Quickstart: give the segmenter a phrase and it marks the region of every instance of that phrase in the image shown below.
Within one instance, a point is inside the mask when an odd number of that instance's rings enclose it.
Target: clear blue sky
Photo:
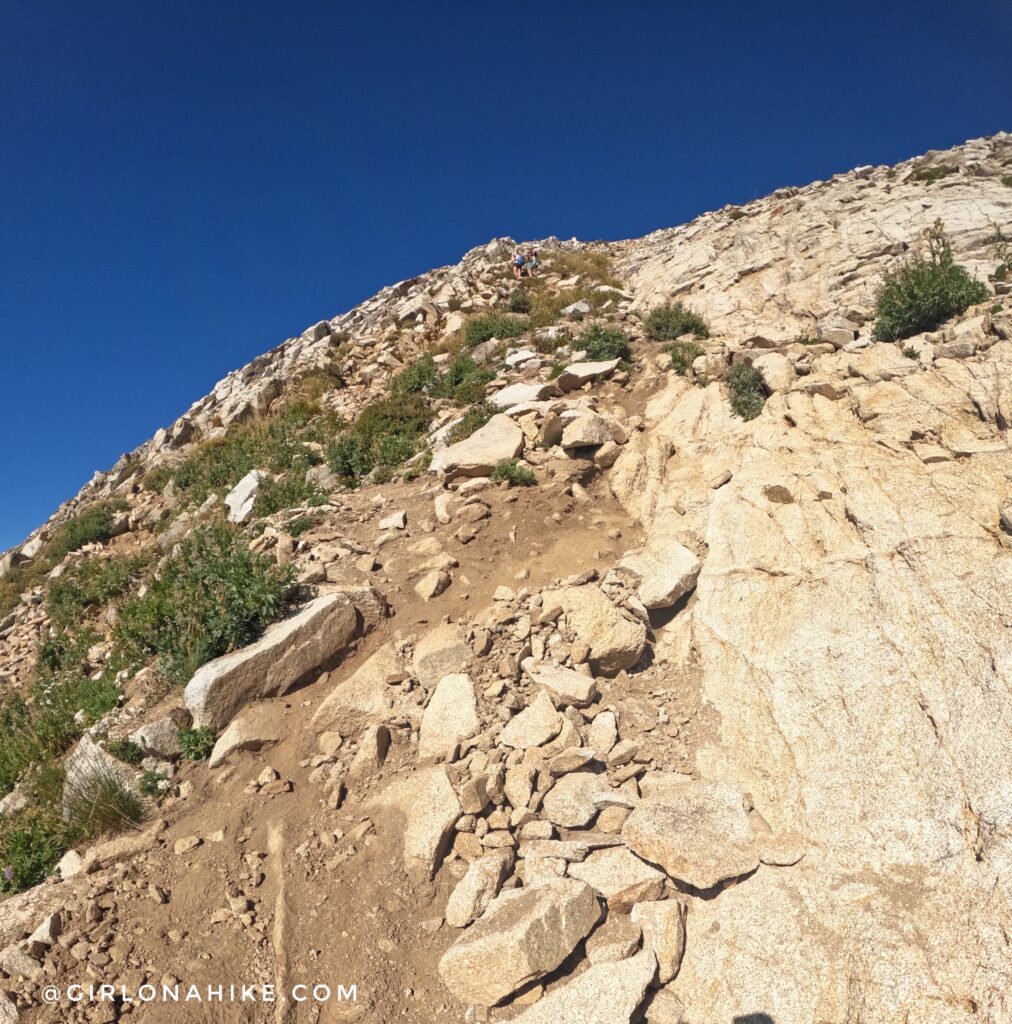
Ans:
[[[18,541],[91,476],[169,422],[225,374],[314,321],[343,311],[386,284],[447,262],[496,235],[619,238],[682,222],[702,211],[868,163],[885,163],[1012,126],[1012,9],[1006,0],[683,3],[652,0],[519,3],[257,2],[0,0],[0,549]]]

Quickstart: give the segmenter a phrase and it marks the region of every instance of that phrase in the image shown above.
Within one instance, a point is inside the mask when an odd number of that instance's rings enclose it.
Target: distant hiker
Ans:
[[[533,278],[538,267],[538,256],[536,250],[529,248],[526,254],[526,275]]]
[[[525,265],[526,259],[520,247],[517,247],[514,253],[512,264],[515,278],[519,280],[521,278]]]

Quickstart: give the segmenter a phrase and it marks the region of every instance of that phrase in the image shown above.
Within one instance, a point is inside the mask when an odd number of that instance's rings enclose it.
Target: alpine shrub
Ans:
[[[655,308],[648,315],[646,324],[648,335],[659,340],[673,340],[690,333],[701,340],[710,337],[709,326],[705,319],[680,302],[676,302]]]

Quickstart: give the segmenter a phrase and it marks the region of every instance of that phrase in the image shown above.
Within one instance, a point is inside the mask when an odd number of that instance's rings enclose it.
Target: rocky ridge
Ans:
[[[314,597],[255,644],[202,666],[186,688],[153,704],[128,680],[128,701],[94,732],[133,737],[173,782],[152,826],[68,856],[51,882],[0,905],[0,968],[18,1002],[0,1012],[26,1020],[116,1020],[136,1009],[41,1006],[41,986],[83,972],[135,986],[146,980],[248,970],[272,981],[350,963],[363,995],[352,1019],[576,1021],[837,1020],[964,1022],[1007,1020],[1010,842],[1012,495],[1012,317],[1007,284],[992,281],[993,298],[934,331],[892,345],[872,341],[874,288],[936,218],[944,220],[957,258],[986,280],[995,225],[1010,224],[1012,138],[1000,135],[890,168],[863,168],[636,240],[599,245],[618,280],[603,308],[572,311],[528,342],[490,346],[500,363],[488,397],[500,411],[465,441],[446,443],[459,409],[439,409],[430,434],[435,457],[421,479],[335,492],[298,539],[286,531],[299,508],[268,518],[251,545],[295,567]],[[87,502],[117,494],[127,502],[118,535],[67,560],[139,543],[170,549],[212,506],[154,537],[167,500],[138,486],[144,474],[277,403],[303,372],[336,363],[345,384],[321,400],[348,418],[411,361],[511,294],[507,239],[473,251],[460,264],[393,287],[346,315],[317,325],[228,378],[172,426],[92,483],[19,551]],[[675,297],[707,316],[712,332],[683,376],[645,332],[642,312]],[[41,587],[0,624],[0,668],[16,681],[49,628]],[[634,344],[628,364],[582,358],[577,332],[597,320],[623,326]],[[761,415],[745,422],[728,405],[726,373],[742,363],[760,371],[766,395]],[[219,734],[208,766],[180,764],[172,742],[180,716]],[[537,476],[537,489],[493,485],[492,468],[517,457]],[[561,294],[574,282],[552,272],[552,255],[587,248],[545,240],[546,287]]]

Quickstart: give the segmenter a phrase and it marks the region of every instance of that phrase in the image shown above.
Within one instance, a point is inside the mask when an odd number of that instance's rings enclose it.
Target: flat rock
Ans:
[[[651,545],[625,555],[618,563],[618,568],[630,574],[638,582],[637,595],[645,607],[652,610],[671,607],[694,589],[701,570],[701,563],[694,553],[672,538],[668,539],[662,544],[652,537]]]
[[[471,863],[465,875],[457,884],[448,901],[445,914],[446,923],[452,927],[463,928],[482,915],[497,895],[513,864],[513,854],[511,849],[497,849],[486,853]]]
[[[593,966],[563,986],[550,992],[532,1007],[515,1018],[513,1024],[629,1024],[641,1003],[656,973],[656,964],[653,952],[646,949],[634,956],[614,963],[604,963]]]
[[[588,939],[585,948],[589,964],[610,963],[625,959],[633,955],[639,950],[642,936],[641,929],[628,914],[609,913],[607,919]]]
[[[554,824],[566,828],[583,828],[591,822],[599,810],[608,806],[633,806],[629,796],[610,786],[605,775],[592,772],[574,772],[561,777],[543,799],[543,815]]]
[[[623,827],[622,836],[629,848],[650,862],[660,865],[672,877],[704,891],[726,879],[741,876],[754,870],[759,864],[758,850],[741,791],[727,782],[689,782],[679,790],[673,789],[663,796],[640,801]]]
[[[571,364],[565,368],[557,380],[558,387],[564,392],[576,390],[586,384],[599,379],[609,377],[619,365],[620,359],[603,361],[586,361]]]
[[[465,672],[471,663],[471,652],[462,629],[453,623],[438,626],[417,642],[412,661],[412,668],[419,681],[426,687],[431,689],[446,675]]]
[[[596,447],[614,440],[612,425],[603,417],[596,413],[588,412],[578,416],[567,424],[564,428],[561,443],[564,450],[586,447]]]
[[[590,648],[590,665],[595,674],[612,675],[636,665],[646,648],[646,628],[643,623],[626,616],[596,585],[563,588],[545,596],[546,603],[550,600],[556,601],[561,605],[569,627],[579,640],[584,641]]]
[[[546,662],[539,662],[532,658],[522,661],[522,667],[536,685],[546,691],[557,708],[562,709],[570,706],[585,707],[594,702],[598,694],[597,684],[592,676]]]
[[[501,413],[493,416],[489,422],[469,437],[437,452],[433,457],[429,469],[447,478],[483,476],[490,474],[498,462],[517,457],[524,449],[524,432],[511,417]]]
[[[338,683],[313,714],[313,723],[322,730],[335,728],[344,735],[354,734],[384,719],[389,712],[388,697],[390,690],[387,679],[404,674],[402,664],[394,644],[388,643],[379,648],[348,678]]]
[[[232,754],[242,751],[256,751],[278,744],[284,737],[277,709],[269,705],[254,705],[241,711],[218,738],[212,751],[208,764],[212,768],[218,767]]]
[[[588,856],[583,862],[572,864],[569,869],[569,875],[587,882],[598,894],[606,899],[610,911],[618,913],[628,913],[634,905],[643,901],[655,900],[664,892],[665,874],[645,863],[622,845],[596,851]]]
[[[661,900],[637,903],[632,909],[631,918],[642,931],[644,947],[652,949],[658,962],[658,980],[664,985],[677,975],[685,949],[685,932],[686,904],[679,900]]]
[[[377,801],[380,806],[393,812],[398,821],[398,834],[403,837],[403,857],[406,872],[413,878],[429,879],[433,876],[449,846],[454,826],[463,811],[444,766],[439,765],[420,769],[412,774],[391,783]]]
[[[423,714],[420,727],[418,753],[419,758],[438,758],[446,760],[453,760],[461,742],[476,733],[480,728],[473,682],[467,674],[450,674],[442,678],[436,687]]]
[[[283,695],[314,671],[325,665],[346,649],[359,630],[355,607],[341,594],[327,594],[313,600],[300,610],[270,627],[259,641],[247,647],[209,662],[200,668],[185,687],[184,699],[197,727],[207,726],[216,732],[224,728],[240,709],[258,698]]]
[[[539,401],[558,394],[558,389],[553,382],[539,383],[525,383],[520,382],[509,385],[488,398],[489,404],[500,409],[507,409],[530,402]]]
[[[440,960],[438,970],[442,981],[460,1001],[483,1007],[492,1006],[527,984],[551,972],[567,958],[598,921],[601,910],[592,889],[585,883],[570,879],[556,879],[532,889],[510,890],[497,897],[481,917],[457,939]]]
[[[549,696],[542,689],[530,705],[511,719],[499,734],[498,743],[503,746],[521,749],[541,746],[559,734],[563,726],[563,717],[555,708]]]
[[[224,502],[229,510],[227,517],[229,522],[237,524],[244,524],[252,517],[261,482],[268,476],[261,471],[254,469],[245,475],[229,492],[224,498]]]

